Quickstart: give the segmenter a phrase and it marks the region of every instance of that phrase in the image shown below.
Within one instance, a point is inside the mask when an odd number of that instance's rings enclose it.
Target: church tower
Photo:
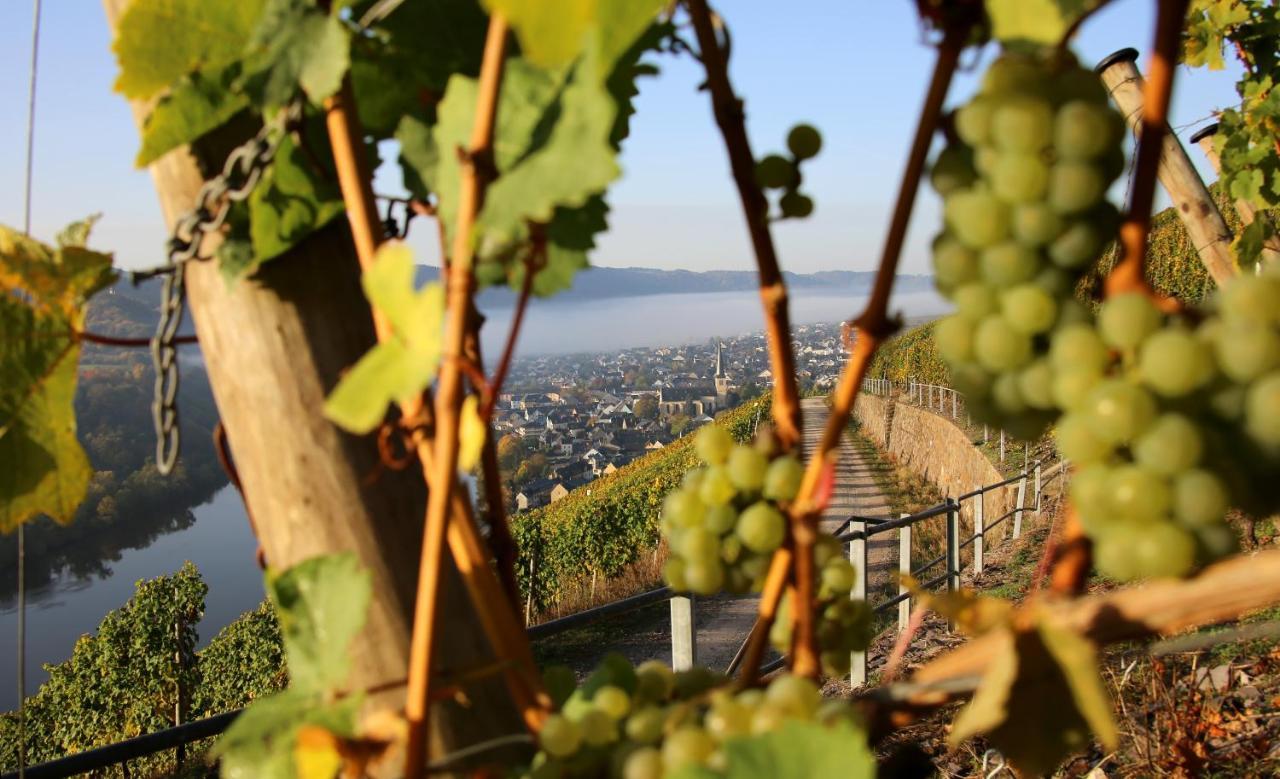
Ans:
[[[727,407],[727,397],[730,387],[730,381],[724,369],[723,348],[723,342],[717,339],[716,362],[714,380],[717,397],[717,405],[721,408]]]

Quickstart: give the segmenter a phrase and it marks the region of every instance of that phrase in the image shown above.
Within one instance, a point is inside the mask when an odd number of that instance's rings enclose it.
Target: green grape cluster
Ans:
[[[723,427],[708,424],[695,435],[695,449],[706,466],[688,472],[681,486],[666,497],[659,525],[672,553],[664,569],[664,578],[673,589],[707,595],[723,590],[737,593],[761,590],[771,556],[785,539],[787,527],[782,505],[793,499],[798,491],[804,468],[794,456],[778,454],[772,437],[760,436],[754,444],[737,444]]]
[[[1072,297],[1077,282],[1113,239],[1119,221],[1117,211],[1105,198],[1107,188],[1123,168],[1124,119],[1110,106],[1097,76],[1068,60],[1045,61],[1008,53],[989,66],[977,95],[954,114],[954,128],[958,139],[942,151],[932,167],[931,182],[944,199],[944,230],[933,242],[933,260],[937,287],[958,309],[935,325],[934,340],[957,388],[965,394],[974,418],[1001,426],[1016,437],[1030,439],[1040,435],[1056,416],[1055,386],[1060,379],[1049,357],[1051,341],[1063,330],[1088,319],[1088,310]]]
[[[560,712],[549,717],[539,734],[539,748],[526,777],[617,777],[621,779],[655,779],[697,767],[713,776],[726,774],[725,742],[768,734],[790,719],[833,725],[840,722],[858,725],[853,709],[846,701],[824,701],[815,683],[802,677],[781,674],[762,689],[735,689],[720,675],[702,668],[676,673],[660,662],[650,660],[633,669],[624,659],[614,654],[565,700]]]
[[[822,535],[814,548],[815,564],[818,570],[818,585],[815,628],[817,636],[823,673],[829,676],[841,676],[850,672],[851,652],[865,650],[873,638],[873,612],[866,601],[849,599],[856,573],[855,566],[843,557],[841,544],[829,535]],[[781,654],[791,653],[793,640],[792,597],[789,591],[783,597],[769,635],[771,645]]]
[[[787,143],[790,157],[775,153],[768,155],[757,162],[755,172],[757,182],[762,188],[784,190],[778,201],[781,218],[803,218],[812,214],[814,207],[813,199],[799,190],[802,182],[800,163],[817,155],[822,147],[821,133],[809,124],[799,124],[794,126],[788,134]]]

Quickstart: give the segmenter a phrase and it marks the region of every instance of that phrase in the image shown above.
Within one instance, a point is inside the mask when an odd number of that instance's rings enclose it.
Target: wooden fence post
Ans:
[[[974,572],[975,576],[982,574],[984,567],[985,539],[985,520],[984,513],[985,493],[981,485],[977,489],[976,501],[974,513],[974,530],[975,534],[974,549]]]
[[[688,670],[696,665],[696,608],[693,595],[675,595],[670,600],[672,655],[672,668],[676,671]]]
[[[850,594],[851,600],[866,601],[869,577],[869,569],[868,540],[864,537],[851,540],[849,548],[849,559],[855,568],[854,587]],[[868,655],[866,650],[851,652],[850,686],[856,688],[866,684],[868,670]],[[859,533],[865,533],[868,525],[863,521],[853,521],[849,529]]]
[[[912,534],[912,528],[909,524],[899,529],[899,568],[900,576],[904,578],[911,575],[912,565],[912,552],[911,548]],[[898,631],[902,632],[906,629],[910,619],[911,607],[909,596],[898,604]],[[903,581],[899,586],[899,596],[906,595],[908,590]],[[910,515],[902,514],[903,518]]]
[[[1020,537],[1021,531],[1022,516],[1028,478],[1027,473],[1024,467],[1019,481],[1016,496],[1016,504],[1014,509],[1013,526],[1013,538],[1016,539]]]
[[[1232,235],[1215,202],[1194,167],[1176,135],[1171,131],[1165,130],[1157,176],[1173,202],[1174,209],[1183,222],[1204,266],[1219,286],[1238,273],[1229,247]],[[1103,59],[1095,68],[1126,121],[1135,132],[1139,130],[1142,119],[1144,80],[1135,63],[1139,52],[1127,47]]]

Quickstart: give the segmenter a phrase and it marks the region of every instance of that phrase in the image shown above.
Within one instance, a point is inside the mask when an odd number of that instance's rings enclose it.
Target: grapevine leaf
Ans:
[[[8,532],[33,517],[44,513],[61,523],[69,522],[87,489],[92,470],[77,437],[74,405],[79,349],[71,334],[83,327],[85,300],[115,279],[110,256],[83,248],[96,217],[91,217],[58,233],[58,248],[49,247],[7,228],[0,227],[0,352],[0,374],[6,377],[0,388],[0,504],[0,532]]]
[[[373,32],[386,39],[388,48],[413,63],[405,62],[412,79],[410,83],[438,97],[443,92],[449,78],[455,74],[474,76],[479,72],[488,23],[485,12],[476,0],[433,0],[429,2],[402,2],[386,17],[375,24]],[[405,81],[401,80],[397,85],[401,90]],[[359,8],[355,16],[360,16],[362,12]],[[397,74],[392,71],[388,76],[393,77]]]
[[[458,460],[458,468],[463,471],[469,472],[474,470],[480,459],[485,439],[488,433],[488,427],[483,417],[479,414],[477,397],[469,394],[464,400],[461,410],[460,441]]]
[[[285,136],[280,143],[273,163],[253,190],[248,200],[251,217],[250,232],[254,258],[241,272],[251,272],[258,265],[284,253],[344,211],[344,205],[336,184],[314,169],[314,163],[290,136]]]
[[[982,732],[1023,773],[1034,775],[1046,774],[1068,754],[1087,746],[1091,726],[1101,742],[1114,746],[1116,734],[1106,696],[1097,673],[1096,658],[1088,642],[1055,626],[1048,626],[1042,618],[1037,625],[1024,629],[999,629],[997,651],[970,703],[957,716],[948,739],[953,746]],[[1044,707],[1043,701],[1056,701],[1053,707]]]
[[[730,738],[724,746],[727,768],[724,774],[739,779],[803,779],[809,777],[846,777],[850,779],[870,778],[876,775],[875,758],[868,746],[865,733],[845,724],[826,726],[817,723],[789,720],[776,730],[759,736]],[[704,775],[695,771],[676,773],[678,779],[690,779]]]
[[[349,66],[350,38],[346,29],[338,19],[321,11],[309,0],[267,0],[267,4],[247,46],[244,67],[243,86],[265,111],[273,111],[291,101],[300,86],[312,103],[318,105],[338,90]]]
[[[310,558],[280,573],[267,572],[267,589],[279,619],[292,690],[304,693],[323,693],[343,683],[348,671],[348,649],[351,641],[364,624],[371,595],[371,579],[352,552]]]
[[[231,90],[240,68],[234,64],[221,69],[194,73],[181,79],[147,117],[142,133],[142,145],[135,161],[137,168],[145,167],[170,150],[191,143],[225,123],[248,105],[247,97]]]
[[[308,767],[297,763],[299,734],[314,727],[348,738],[355,735],[359,708],[364,702],[362,696],[354,695],[332,703],[324,703],[317,695],[292,687],[283,692],[254,701],[237,718],[211,749],[211,756],[220,761],[221,776],[227,779],[296,779],[300,768]]]
[[[392,338],[376,345],[345,375],[326,401],[325,414],[331,420],[351,432],[362,433],[370,431],[384,418],[389,402],[407,399],[422,392],[435,377],[441,356],[441,333],[445,305],[443,285],[433,282],[417,290],[413,289],[415,268],[410,250],[402,244],[387,244],[380,249],[373,265],[363,276],[364,290],[374,309],[386,317],[392,327]]]
[[[649,24],[664,4],[664,0],[483,0],[490,11],[501,11],[510,22],[520,41],[522,50],[531,62],[542,67],[553,68],[569,64],[586,48],[594,48],[605,66],[605,76],[614,62]]]
[[[101,213],[94,213],[82,220],[72,223],[56,234],[55,242],[59,248],[77,247],[82,248],[86,247],[91,230],[101,218]]]
[[[133,0],[120,18],[113,47],[120,67],[115,89],[131,99],[147,99],[180,78],[200,70],[216,70],[241,58],[246,39],[255,31],[265,0]]]
[[[991,21],[993,36],[1008,46],[1043,46],[1057,44],[1073,23],[1098,5],[1099,0],[986,0],[987,14]]]
[[[921,607],[933,610],[954,623],[959,631],[967,635],[976,636],[1007,625],[1012,612],[1012,604],[1008,601],[980,594],[970,589],[961,589],[957,591],[934,592],[920,588],[911,577],[904,577],[904,584],[921,603]]]
[[[1265,218],[1255,220],[1240,230],[1232,243],[1232,248],[1239,266],[1245,268],[1258,263],[1267,241],[1275,235],[1276,231],[1270,220]]]

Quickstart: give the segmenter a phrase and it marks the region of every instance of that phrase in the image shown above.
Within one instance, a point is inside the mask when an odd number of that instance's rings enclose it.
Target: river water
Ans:
[[[136,581],[174,572],[188,559],[196,564],[209,587],[205,616],[199,629],[202,644],[244,611],[254,608],[263,598],[261,575],[254,561],[255,545],[238,492],[228,486],[181,517],[137,519],[146,528],[121,528],[120,537],[138,540],[100,544],[77,544],[70,562],[28,593],[26,664],[29,695],[47,677],[41,665],[67,659],[79,635],[93,631],[106,613],[126,603]],[[730,336],[762,330],[760,299],[750,292],[661,295],[567,303],[531,302],[517,354],[542,354],[592,352],[635,347],[684,344],[717,336]],[[840,321],[855,315],[866,300],[856,295],[807,290],[792,294],[792,322],[796,324]],[[11,587],[0,589],[0,698],[0,711],[16,707],[16,606]],[[919,292],[896,297],[891,308],[911,316],[938,314],[947,306],[935,293]],[[498,354],[510,321],[510,310],[488,311],[486,354]],[[17,580],[13,560],[0,561],[0,581]],[[31,568],[42,567],[33,559]]]

